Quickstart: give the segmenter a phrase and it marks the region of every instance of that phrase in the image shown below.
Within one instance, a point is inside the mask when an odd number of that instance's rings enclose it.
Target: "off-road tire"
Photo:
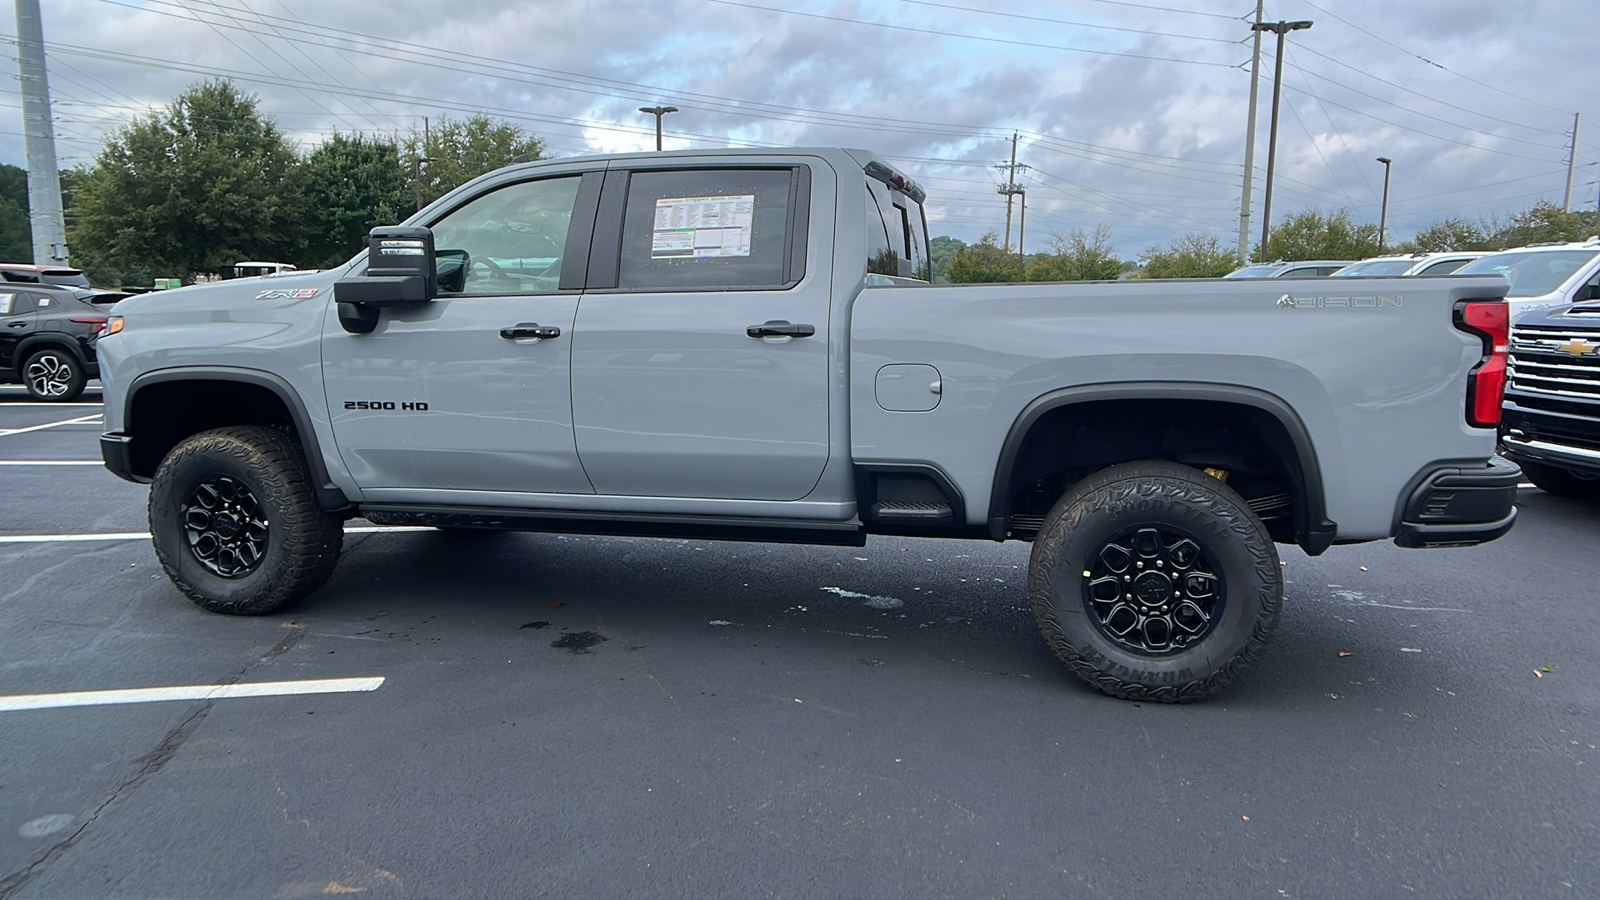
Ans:
[[[1600,500],[1600,478],[1585,479],[1561,467],[1529,461],[1517,460],[1525,476],[1542,491],[1559,496],[1588,500]]]
[[[1282,573],[1276,549],[1264,524],[1239,494],[1215,478],[1187,466],[1163,461],[1148,461],[1111,466],[1073,485],[1049,511],[1033,545],[1029,573],[1029,594],[1036,621],[1049,647],[1078,677],[1105,694],[1129,700],[1180,703],[1202,699],[1220,691],[1261,654],[1278,624],[1283,594]],[[1118,535],[1149,526],[1192,536],[1220,577],[1224,592],[1214,620],[1194,644],[1156,655],[1141,654],[1116,641],[1096,617],[1085,591],[1092,557]]]
[[[286,434],[264,426],[232,426],[190,436],[171,450],[157,469],[151,487],[148,512],[154,547],[164,570],[181,592],[208,611],[238,615],[262,615],[276,611],[317,590],[334,570],[342,546],[343,524],[339,515],[323,512],[318,506],[300,445]],[[265,551],[247,572],[228,578],[210,569],[191,546],[184,508],[202,487],[220,480],[249,490],[266,523]]]
[[[57,347],[47,347],[30,355],[21,368],[22,379],[30,396],[39,401],[70,402],[77,399],[83,392],[87,383],[87,373],[82,363],[68,350]]]

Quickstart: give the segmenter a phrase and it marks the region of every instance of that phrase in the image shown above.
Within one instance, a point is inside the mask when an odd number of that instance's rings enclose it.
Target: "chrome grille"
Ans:
[[[1517,393],[1567,400],[1600,402],[1600,327],[1517,326],[1512,329],[1509,363],[1509,389]],[[1584,344],[1594,345],[1598,348],[1580,356],[1559,348],[1564,346],[1575,347]],[[1600,407],[1591,414],[1600,417]]]

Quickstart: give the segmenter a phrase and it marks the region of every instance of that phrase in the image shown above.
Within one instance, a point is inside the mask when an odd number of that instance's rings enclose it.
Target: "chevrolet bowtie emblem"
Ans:
[[[1600,344],[1590,342],[1580,338],[1574,338],[1566,343],[1556,345],[1554,349],[1576,357],[1594,354],[1596,350],[1600,350]]]

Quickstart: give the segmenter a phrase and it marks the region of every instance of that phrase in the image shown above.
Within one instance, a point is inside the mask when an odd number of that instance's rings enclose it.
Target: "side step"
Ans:
[[[870,512],[872,518],[879,520],[890,520],[933,522],[952,522],[952,511],[949,504],[938,502],[892,501],[880,501],[872,505]]]

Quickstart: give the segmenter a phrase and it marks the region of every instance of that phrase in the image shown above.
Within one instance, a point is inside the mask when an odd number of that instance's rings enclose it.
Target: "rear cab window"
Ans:
[[[932,281],[924,210],[915,195],[894,185],[896,174],[878,162],[868,164],[866,223],[868,283],[897,283],[886,279],[907,279],[924,282]],[[910,183],[899,176],[902,183]]]

